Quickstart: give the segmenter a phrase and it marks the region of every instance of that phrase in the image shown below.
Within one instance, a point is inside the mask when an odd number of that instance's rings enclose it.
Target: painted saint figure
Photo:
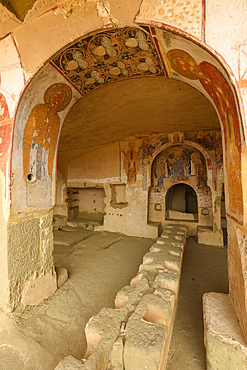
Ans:
[[[67,107],[71,99],[72,93],[70,87],[65,84],[59,83],[51,86],[47,89],[44,95],[44,104],[39,104],[34,107],[27,121],[24,133],[23,146],[23,172],[24,180],[27,180],[28,173],[33,171],[35,167],[35,174],[37,179],[41,179],[42,171],[42,166],[47,167],[48,165],[48,175],[51,181],[52,177],[53,164],[57,141],[60,123],[58,112],[61,111]],[[34,156],[32,152],[35,146]],[[46,162],[46,156],[47,158],[47,165]]]
[[[126,154],[123,150],[124,158],[124,168],[126,172],[127,176],[127,180],[128,184],[133,184],[136,182],[136,178],[140,163],[139,152],[140,154],[140,149],[138,150],[136,150],[131,146],[127,152]]]

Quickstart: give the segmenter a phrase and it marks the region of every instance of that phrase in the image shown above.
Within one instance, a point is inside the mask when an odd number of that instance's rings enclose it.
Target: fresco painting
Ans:
[[[130,146],[127,152],[122,151],[123,155],[124,155],[123,166],[127,176],[127,182],[130,186],[130,184],[135,184],[137,176],[137,173],[140,166],[140,149],[135,149],[131,143],[130,142]]]
[[[230,215],[242,222],[243,207],[241,176],[236,176],[236,173],[241,173],[241,137],[239,125],[239,119],[234,98],[233,93],[228,83],[222,73],[213,65],[205,60],[198,65],[195,60],[191,55],[184,51],[179,49],[173,49],[167,52],[167,57],[171,64],[172,69],[184,77],[193,80],[199,80],[205,90],[214,102],[220,115],[223,127],[225,146],[225,160],[227,171],[227,180],[229,191],[229,211]]]
[[[165,179],[170,179],[173,183],[184,182],[188,182],[193,175],[196,179],[196,186],[202,189],[207,186],[207,172],[205,160],[201,153],[197,150],[186,146],[173,146],[164,150],[155,158],[152,169],[152,180],[153,186],[159,188],[163,188]]]
[[[34,173],[37,180],[41,180],[42,177],[47,177],[52,181],[52,174],[54,158],[57,142],[60,123],[60,119],[58,113],[67,107],[72,97],[72,90],[65,84],[59,83],[51,86],[47,89],[44,95],[44,104],[39,104],[34,107],[28,119],[25,127],[23,143],[23,177],[26,182],[28,173]]]
[[[201,149],[206,151],[209,155],[212,162],[207,165],[212,166],[212,163],[219,168],[221,168],[223,164],[222,140],[221,131],[219,130],[207,130],[205,131],[200,131],[182,132],[170,134],[165,134],[151,133],[147,135],[142,138],[142,143],[141,147],[142,153],[142,160],[146,163],[151,161],[156,152],[160,150],[163,146],[169,143],[174,144],[185,144],[190,145],[190,142],[195,143],[203,148]],[[137,138],[141,139],[139,136]]]
[[[11,119],[0,122],[0,168],[6,178],[6,166],[9,158],[9,154],[8,152],[11,144],[12,126],[12,119]]]
[[[223,165],[222,139],[221,132],[216,130],[212,130],[210,131],[188,132],[184,132],[184,139],[186,140],[195,142],[202,146],[209,154],[211,159],[212,163],[215,163],[216,167],[221,168]]]
[[[1,92],[0,95],[0,168],[6,179],[6,167],[9,156],[8,155],[8,150],[10,146],[11,142],[12,128],[12,120],[10,120],[9,108],[8,107],[7,101],[5,97]],[[1,75],[0,77],[0,83],[1,81]]]
[[[6,99],[4,95],[0,93],[0,121],[2,121],[10,118],[9,111]]]
[[[166,73],[162,65],[153,40],[149,27],[142,27],[134,28],[128,27],[115,30],[110,30],[84,38],[77,42],[53,59],[52,63],[66,78],[70,80],[77,89],[84,95],[96,88],[108,83],[123,79],[135,77],[160,76],[166,76]]]

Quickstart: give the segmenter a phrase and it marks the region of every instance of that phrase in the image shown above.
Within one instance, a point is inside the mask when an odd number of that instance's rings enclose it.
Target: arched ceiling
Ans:
[[[154,132],[158,133],[184,131],[193,131],[215,129],[220,129],[217,113],[204,95],[194,88],[176,79],[169,79],[167,68],[160,56],[155,37],[155,30],[144,26],[106,30],[98,34],[94,34],[78,40],[53,58],[50,66],[65,77],[77,90],[82,97],[76,103],[70,111],[63,125],[58,150],[58,165],[60,169],[70,161],[89,152],[134,135],[140,135]],[[185,76],[194,79],[193,69]],[[189,57],[188,63],[192,63],[193,59]]]
[[[41,94],[40,101],[44,98],[44,83],[48,87],[56,81],[64,81],[71,89],[74,102],[63,124],[58,147],[58,166],[65,175],[68,162],[85,154],[115,142],[135,135],[139,137],[148,133],[157,133],[198,131],[216,129],[220,128],[218,116],[213,106],[205,96],[215,96],[215,89],[211,86],[212,80],[208,73],[212,70],[224,78],[217,68],[211,64],[202,60],[209,56],[199,47],[197,48],[199,65],[192,56],[182,49],[184,41],[186,49],[192,45],[170,32],[166,32],[149,26],[139,26],[105,30],[95,34],[87,35],[71,44],[54,56],[41,72],[34,78],[30,89],[26,89],[26,96],[23,101],[28,107],[32,100],[33,95]],[[173,41],[176,47],[172,48]],[[189,84],[182,82],[181,78]]]
[[[155,132],[159,133],[163,132],[207,130],[220,128],[217,115],[212,105],[203,95],[193,88],[179,81],[169,80],[163,77],[146,77],[115,82],[96,89],[83,97],[76,103],[69,113],[62,128],[58,152],[58,167],[64,167],[68,161],[116,141],[135,135]]]

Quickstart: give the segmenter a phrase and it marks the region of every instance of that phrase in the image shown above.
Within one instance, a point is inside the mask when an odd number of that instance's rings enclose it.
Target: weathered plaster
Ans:
[[[245,57],[246,47],[246,39],[245,37],[247,29],[246,21],[245,21],[247,12],[245,0],[226,0],[225,3],[208,1],[206,5],[206,42],[226,60],[232,69],[237,78],[239,71],[241,75],[246,67],[246,61]],[[241,62],[239,59],[240,56]]]
[[[203,9],[201,0],[190,0],[185,2],[182,0],[169,1],[167,0],[143,0],[140,9],[140,11],[136,19],[137,22],[144,22],[152,20],[158,23],[162,24],[167,24],[171,26],[176,27],[186,32],[187,32],[200,39],[202,38],[202,29]]]
[[[134,23],[135,16],[138,14],[140,5],[141,5],[142,1],[143,0],[125,0],[124,2],[113,0],[108,0],[110,7],[111,12],[118,21],[122,25]]]
[[[93,151],[83,156],[71,161],[68,168],[68,183],[74,182],[82,179],[81,183],[95,180],[101,183],[105,183],[105,181],[112,179],[121,181],[120,176],[120,167],[119,160],[120,156],[119,149],[119,144],[118,142],[111,145]]]
[[[56,191],[56,196],[55,205],[53,211],[54,215],[58,214],[60,215],[67,216],[67,207],[66,200],[67,196],[66,187],[66,182],[60,170],[57,167],[57,172]]]
[[[12,35],[9,35],[0,41],[0,52],[1,56],[0,65],[0,93],[5,97],[8,107],[9,117],[7,116],[4,117],[5,119],[13,116],[22,90],[25,84],[25,80],[17,48],[13,39]],[[3,114],[1,110],[0,120],[4,120],[3,119]],[[2,111],[3,105],[1,100],[1,109]]]
[[[55,198],[55,178],[56,156],[57,141],[62,127],[63,121],[71,107],[78,98],[78,93],[70,88],[66,83],[60,74],[53,76],[53,68],[48,65],[41,73],[39,80],[39,85],[31,83],[29,87],[25,92],[17,114],[15,118],[15,130],[13,144],[13,158],[15,158],[12,163],[12,175],[15,179],[12,186],[12,209],[18,211],[23,211],[28,209],[49,208],[54,204]],[[38,136],[36,129],[43,121],[42,116],[47,108],[45,100],[51,84],[49,78],[51,73],[54,78],[51,85],[64,83],[73,94],[66,107],[57,113],[55,118],[59,123],[57,135],[53,134],[54,128],[53,121],[51,120],[52,129],[51,134],[53,137],[53,146],[54,156],[50,168],[50,175],[49,172],[49,161],[47,155],[49,156],[50,149],[43,147],[41,156],[38,160],[37,153],[37,149],[32,146],[33,140],[28,139],[24,129],[29,125],[36,124],[33,135],[35,141]],[[28,181],[27,173],[34,173],[36,181]],[[41,175],[36,176],[37,165],[41,166]],[[32,131],[30,126],[26,131],[29,136]],[[49,134],[47,139],[51,140]],[[26,164],[23,162],[26,157]],[[41,108],[41,112],[36,111]],[[30,111],[30,116],[26,113]],[[42,165],[45,161],[47,165]],[[22,159],[20,162],[20,155]]]
[[[83,34],[90,32],[101,27],[102,25],[102,20],[97,16],[96,5],[95,3],[86,3],[76,9],[79,11],[75,14],[73,12],[69,18],[65,18],[60,14],[56,14],[50,11],[39,17],[33,22],[28,23],[15,30],[14,35],[22,61],[24,69],[31,75],[47,60],[54,55],[54,51],[58,51],[67,44],[76,39]],[[48,39],[50,43],[46,43]],[[32,49],[32,53],[28,52]]]
[[[17,20],[16,16],[9,11],[6,7],[1,4],[0,5],[0,35],[3,36],[7,34],[17,27],[20,26],[21,22],[18,20]]]

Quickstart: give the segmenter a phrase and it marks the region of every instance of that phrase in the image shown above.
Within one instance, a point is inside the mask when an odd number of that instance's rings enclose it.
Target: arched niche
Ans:
[[[166,208],[166,219],[179,220],[188,220],[196,222],[198,221],[198,204],[197,195],[194,189],[190,186],[184,183],[180,183],[174,185],[167,191],[165,200]]]
[[[154,159],[151,166],[151,185],[149,191],[149,220],[153,222],[160,222],[164,225],[170,219],[183,221],[190,223],[195,223],[196,225],[189,225],[189,234],[196,235],[197,231],[197,225],[206,226],[212,228],[213,222],[212,193],[208,183],[212,184],[212,180],[208,181],[208,168],[213,165],[207,166],[205,157],[197,148],[187,144],[180,144],[167,145],[161,150],[158,153]],[[186,197],[188,198],[193,195],[193,201],[192,199],[186,203]],[[210,177],[212,172],[210,169]]]

